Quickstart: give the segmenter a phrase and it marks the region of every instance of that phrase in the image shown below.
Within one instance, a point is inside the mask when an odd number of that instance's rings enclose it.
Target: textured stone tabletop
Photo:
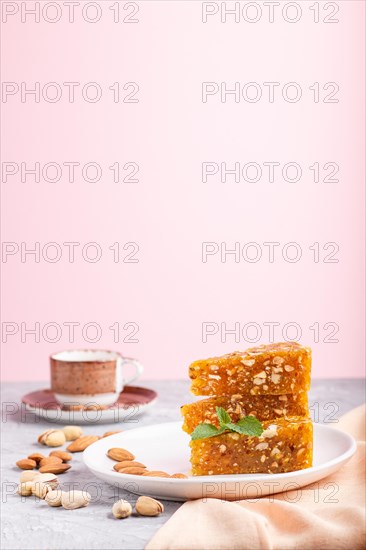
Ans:
[[[92,495],[92,502],[88,507],[73,511],[49,507],[44,501],[36,501],[34,497],[23,498],[15,493],[20,471],[15,465],[16,461],[40,449],[37,438],[40,433],[54,426],[37,418],[20,407],[21,395],[48,385],[40,383],[9,383],[2,386],[2,485],[1,533],[3,549],[57,550],[122,549],[128,550],[143,549],[150,538],[159,528],[179,507],[182,503],[164,501],[165,513],[155,518],[133,516],[125,520],[115,520],[111,514],[112,503],[119,498],[125,498],[133,504],[137,497],[97,480],[84,466],[80,454],[76,454],[73,460],[73,468],[64,476],[59,476],[63,486],[67,489],[69,483],[80,489],[89,484],[88,490]],[[310,407],[314,421],[335,423],[341,415],[364,402],[365,382],[359,379],[341,380],[313,380],[310,395]],[[137,423],[90,425],[83,427],[85,433],[101,435],[106,431],[120,429],[126,430],[157,423],[180,420],[179,405],[194,400],[188,391],[188,381],[156,381],[140,384],[156,390],[159,396],[158,401],[140,417]]]

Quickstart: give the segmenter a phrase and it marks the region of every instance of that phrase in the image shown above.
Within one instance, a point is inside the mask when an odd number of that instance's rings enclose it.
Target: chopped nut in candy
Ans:
[[[191,434],[191,462],[193,475],[220,475],[254,473],[281,473],[304,469],[312,466],[313,439],[313,428],[309,413],[307,393],[310,386],[311,360],[311,349],[296,343],[291,342],[263,345],[240,352],[235,352],[219,357],[196,361],[189,366],[189,375],[192,381],[191,390],[194,395],[211,396],[198,402],[181,406],[181,411],[184,418],[183,430]]]
[[[237,433],[227,432],[217,436],[203,439],[194,440],[190,441],[191,453],[192,474],[196,476],[227,474],[256,473],[280,473],[293,471],[311,467],[312,463],[312,451],[313,427],[310,419],[301,418],[282,419],[263,422],[264,430],[260,437],[251,437]]]
[[[236,394],[229,396],[207,398],[181,407],[181,412],[184,418],[183,430],[190,434],[198,424],[208,422],[216,426],[220,425],[219,424],[216,412],[216,407],[222,407],[229,413],[233,421],[236,422],[241,418],[248,415],[255,416],[258,420],[263,421],[274,419],[281,417],[296,417],[309,416],[308,399],[307,392],[301,392],[296,394],[250,396],[246,395]]]
[[[204,396],[213,395],[219,396],[237,394],[262,395],[276,395],[294,393],[308,390],[310,386],[311,356],[310,348],[304,347],[297,343],[290,342],[259,346],[242,352],[237,351],[223,356],[195,361],[189,368],[189,375],[192,381],[191,390],[194,395],[200,395]]]

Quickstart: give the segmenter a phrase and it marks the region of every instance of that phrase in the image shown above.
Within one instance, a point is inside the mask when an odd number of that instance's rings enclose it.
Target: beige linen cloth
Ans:
[[[365,420],[366,406],[362,405],[348,413],[334,426],[353,435],[358,442],[357,453],[339,471],[323,480],[296,491],[289,492],[262,498],[256,501],[225,502],[214,499],[198,500],[186,502],[153,537],[147,545],[145,550],[319,550],[323,549],[336,550],[356,550],[365,548]]]

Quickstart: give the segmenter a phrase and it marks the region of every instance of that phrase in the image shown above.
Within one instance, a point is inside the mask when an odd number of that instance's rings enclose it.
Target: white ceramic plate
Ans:
[[[84,451],[83,456],[85,464],[98,478],[136,494],[143,494],[159,498],[178,501],[201,498],[222,498],[226,500],[236,500],[244,498],[255,498],[302,487],[326,477],[336,471],[351,458],[356,449],[356,442],[351,436],[334,428],[319,424],[314,424],[314,466],[304,470],[279,474],[250,474],[190,477],[186,479],[147,477],[117,473],[112,469],[115,462],[106,455],[109,448],[122,447],[135,454],[136,460],[145,463],[149,470],[165,471],[169,473],[188,473],[190,468],[189,455],[189,435],[182,431],[180,422],[154,425],[130,430],[99,440]]]

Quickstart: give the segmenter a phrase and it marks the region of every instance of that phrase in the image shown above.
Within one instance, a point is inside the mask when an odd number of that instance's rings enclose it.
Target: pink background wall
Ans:
[[[145,378],[185,378],[191,360],[286,337],[292,338],[301,329],[300,341],[313,347],[315,377],[364,376],[363,276],[364,216],[363,130],[364,2],[348,0],[337,2],[339,23],[324,23],[333,12],[320,2],[318,24],[307,2],[297,2],[303,12],[298,23],[287,23],[282,15],[283,1],[270,24],[267,7],[258,1],[263,16],[255,24],[229,16],[225,24],[217,13],[203,23],[201,1],[139,1],[136,23],[113,23],[112,1],[97,2],[102,16],[95,24],[84,21],[80,9],[89,3],[81,1],[72,24],[64,2],[58,2],[60,21],[51,24],[44,19],[58,16],[54,4],[38,23],[30,15],[21,23],[21,3],[34,8],[34,2],[2,2],[2,80],[31,87],[57,81],[63,96],[54,103],[27,95],[23,103],[19,93],[2,97],[3,170],[12,170],[8,162],[19,164],[19,171],[2,182],[2,237],[6,253],[2,256],[3,284],[2,307],[2,376],[4,380],[48,379],[48,354],[58,350],[76,347],[111,348],[140,359],[146,367]],[[222,184],[219,173],[202,182],[202,162],[233,164],[255,162],[263,167],[262,179],[257,182],[235,182],[232,175]],[[256,104],[229,95],[225,104],[218,93],[202,102],[202,82],[227,83],[227,88],[255,81],[264,95]],[[227,249],[255,242],[263,257],[255,264],[229,255],[223,263],[218,252],[202,261],[202,242],[226,243]],[[22,182],[20,164],[57,162],[63,169],[59,182],[36,181],[29,174]],[[99,163],[103,176],[95,183],[84,180],[79,166],[75,171],[75,181],[71,183],[64,162]],[[122,96],[133,90],[122,90],[125,82],[137,82],[139,103],[115,103],[109,85],[119,81]],[[137,182],[114,183],[111,164],[138,163]],[[314,172],[308,168],[317,162],[321,165],[320,179],[325,178],[324,165],[331,162],[339,165],[338,182],[314,182]],[[134,248],[122,249],[126,242],[138,243],[135,263],[114,262],[110,246],[119,241],[123,258]],[[303,170],[299,182],[285,182],[280,171],[287,162],[297,162]],[[80,90],[87,82],[97,82],[103,93],[96,104],[84,100]],[[297,82],[303,93],[296,104],[282,99],[283,84]],[[103,256],[95,264],[85,260],[80,250],[89,242],[96,242]],[[282,259],[283,246],[294,241],[303,254],[297,263]],[[270,183],[263,162],[281,163],[274,182]],[[338,83],[337,104],[322,101],[334,88],[322,89],[329,82]],[[21,257],[21,247],[32,248],[37,241],[41,246],[39,262],[32,255]],[[73,103],[68,102],[66,82],[79,82]],[[133,3],[120,2],[120,19],[135,9]],[[43,246],[54,241],[62,258],[53,263],[47,260],[57,251]],[[74,262],[69,262],[67,242],[78,242]],[[273,103],[269,102],[267,82],[278,82]],[[267,242],[278,242],[273,262],[269,262]],[[236,325],[242,333],[224,338],[222,326],[231,329]],[[314,92],[308,87],[320,82],[320,102],[314,102]],[[39,322],[39,342],[24,330],[34,327]],[[208,322],[214,334],[202,338],[202,325]],[[313,243],[320,243],[319,262],[314,261]],[[74,339],[70,337],[66,323],[76,322]],[[127,335],[138,325],[135,343]],[[5,9],[12,12],[12,6],[20,10],[6,19]],[[119,337],[109,328],[119,322]],[[339,246],[332,258],[338,262],[323,261]],[[97,336],[90,323],[96,323],[101,336]],[[93,18],[96,12],[91,6],[86,16]],[[95,250],[90,247],[83,252],[93,257]],[[284,247],[291,258],[296,249]],[[277,323],[271,336],[268,323]],[[254,248],[244,249],[253,258]],[[295,11],[285,12],[292,19]]]

